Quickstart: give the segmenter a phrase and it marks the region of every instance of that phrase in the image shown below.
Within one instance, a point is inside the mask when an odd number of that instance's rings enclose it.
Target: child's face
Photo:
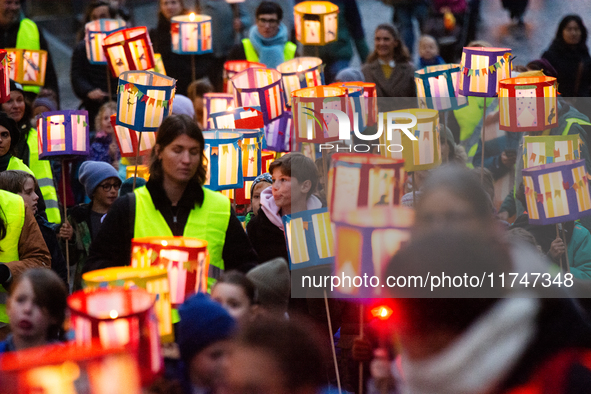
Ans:
[[[192,383],[200,387],[208,389],[214,389],[218,387],[223,380],[227,366],[227,362],[230,345],[230,340],[222,340],[214,343],[206,347],[198,353],[191,359],[189,367],[190,371],[189,375]]]
[[[249,299],[242,288],[237,285],[229,283],[217,283],[214,287],[211,293],[212,299],[222,305],[235,320],[239,322],[239,324],[243,324],[247,322],[251,312],[252,306]]]
[[[100,120],[101,122],[101,130],[111,135],[114,131],[110,120],[110,116],[113,114],[111,112],[107,110],[108,111],[103,111],[103,114]]]
[[[35,192],[35,183],[31,178],[27,178],[23,186],[23,190],[18,193],[23,199],[26,204],[31,208],[34,214],[37,213],[37,205],[39,197]]]
[[[9,317],[11,330],[14,336],[29,342],[45,338],[48,330],[54,319],[50,317],[47,310],[38,304],[33,290],[33,287],[29,279],[23,279],[14,290],[7,302],[7,312]]]
[[[258,215],[257,214],[260,208],[260,196],[261,192],[272,185],[267,182],[263,181],[257,184],[254,188],[251,197],[251,202],[252,208],[254,215]]]
[[[294,177],[287,176],[282,173],[280,168],[274,168],[272,175],[273,182],[272,191],[275,202],[278,207],[284,210],[291,210],[292,205],[296,205],[306,201],[308,192],[310,188],[306,183],[310,183],[308,181],[301,183]]]
[[[435,40],[428,38],[424,38],[420,40],[419,49],[419,54],[421,58],[428,60],[435,58],[438,54],[438,49]]]

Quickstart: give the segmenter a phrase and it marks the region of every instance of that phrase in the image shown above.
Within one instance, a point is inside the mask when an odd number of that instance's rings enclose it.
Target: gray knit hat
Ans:
[[[286,312],[290,296],[290,275],[287,261],[283,258],[276,258],[255,267],[245,275],[250,279],[257,289],[259,305],[273,309],[282,309]]]

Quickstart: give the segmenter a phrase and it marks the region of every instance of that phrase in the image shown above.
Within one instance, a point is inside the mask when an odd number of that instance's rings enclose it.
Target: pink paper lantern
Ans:
[[[260,67],[262,68],[266,67],[264,63],[252,62],[244,60],[232,60],[224,63],[223,78],[223,90],[225,93],[234,94],[234,89],[233,85],[230,80],[233,76],[242,71],[248,68],[256,67]]]
[[[155,64],[153,47],[149,37],[147,28],[145,26],[137,27],[118,30],[105,37],[103,48],[112,73],[114,77],[118,77],[123,71],[146,70],[154,68]]]
[[[263,116],[265,125],[282,115],[286,108],[284,98],[281,89],[282,80],[281,75],[277,70],[262,68],[249,68],[235,75],[231,80],[235,89],[235,97],[237,106],[246,107],[260,106]]]

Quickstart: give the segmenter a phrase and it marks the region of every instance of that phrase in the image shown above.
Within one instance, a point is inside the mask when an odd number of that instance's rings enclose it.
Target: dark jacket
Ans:
[[[574,97],[587,97],[591,95],[589,91],[591,84],[591,57],[587,48],[584,43],[574,47],[565,44],[565,43],[555,40],[551,45],[549,49],[543,53],[542,57],[548,60],[556,70],[558,74],[557,83],[558,81],[558,89],[563,98]],[[575,91],[577,76],[580,73],[580,78],[578,87]]]
[[[410,63],[401,63],[397,62],[390,78],[386,79],[378,59],[373,62],[366,64],[361,68],[366,82],[371,82],[376,84],[376,92],[378,97],[416,97],[416,90],[415,86],[413,65]]]
[[[68,209],[68,220],[73,227],[74,235],[69,244],[70,261],[72,264],[76,263],[76,273],[74,279],[74,290],[80,290],[82,287],[82,280],[81,276],[89,253],[90,246],[96,234],[92,234],[91,213],[92,203],[88,204],[82,204],[76,205]]]
[[[247,231],[248,237],[259,257],[259,264],[278,257],[283,257],[287,262],[289,260],[284,232],[269,220],[263,209],[259,209],[258,214],[250,220],[247,226]]]
[[[56,234],[60,226],[49,222],[42,216],[38,215],[34,215],[46,245],[51,255],[51,269],[59,275],[66,285],[68,282],[66,261],[58,240]]]

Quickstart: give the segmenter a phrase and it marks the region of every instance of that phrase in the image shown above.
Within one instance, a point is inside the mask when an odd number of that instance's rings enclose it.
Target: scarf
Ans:
[[[260,199],[261,207],[269,220],[273,224],[283,231],[284,229],[282,217],[280,214],[280,208],[276,204],[272,194],[272,190],[270,186],[261,192]],[[316,196],[312,195],[307,199],[307,210],[317,209],[322,208],[322,203]]]
[[[0,172],[2,172],[6,171],[9,164],[10,160],[12,157],[13,156],[9,153],[8,153],[3,156],[0,156]]]
[[[288,40],[287,27],[282,23],[280,23],[279,30],[275,36],[270,38],[264,38],[258,31],[256,24],[251,27],[249,34],[249,38],[255,49],[259,57],[259,62],[263,63],[269,68],[275,68],[280,64],[284,62],[284,46]]]

